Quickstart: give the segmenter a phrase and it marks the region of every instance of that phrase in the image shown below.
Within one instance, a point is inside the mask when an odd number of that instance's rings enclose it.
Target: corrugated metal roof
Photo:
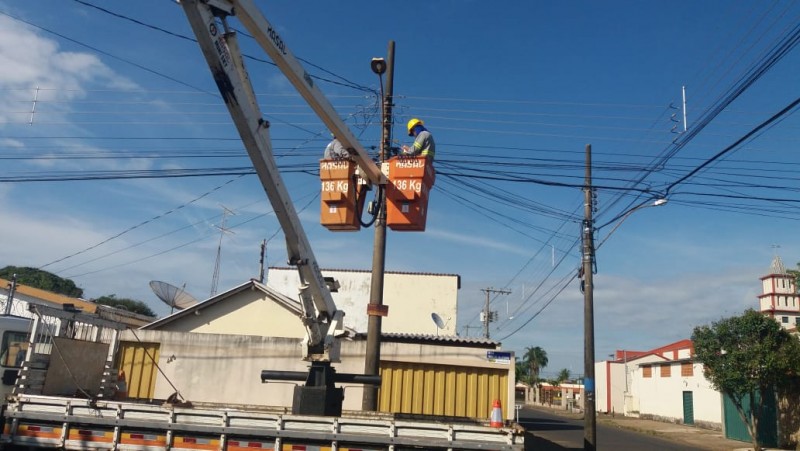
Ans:
[[[68,304],[72,304],[76,307],[81,308],[84,312],[93,313],[97,310],[97,305],[79,298],[75,298],[32,287],[17,283],[15,289],[16,293],[61,305]],[[11,282],[0,277],[0,286],[5,287],[10,286]]]
[[[140,329],[147,330],[154,330],[178,320],[195,312],[206,308],[217,303],[222,302],[241,292],[246,290],[257,289],[264,293],[266,298],[288,310],[299,317],[302,313],[302,307],[299,302],[284,295],[276,290],[253,279],[244,283],[229,290],[182,310],[178,310],[170,315],[145,325]],[[345,326],[345,332],[350,335],[355,334],[354,330]]]
[[[472,347],[490,349],[498,349],[501,345],[501,343],[490,339],[474,337],[446,336],[442,335],[401,333],[382,333],[381,338],[383,342],[407,343],[430,344],[444,346],[451,346]],[[363,333],[357,333],[354,338],[357,339],[366,339],[367,334]]]

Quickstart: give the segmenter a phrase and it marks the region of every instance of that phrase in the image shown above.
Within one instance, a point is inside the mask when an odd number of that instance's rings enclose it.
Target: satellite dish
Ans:
[[[184,288],[179,288],[166,282],[158,281],[149,281],[150,287],[156,296],[171,308],[171,312],[176,309],[181,310],[194,305],[199,302],[191,295],[184,291]]]
[[[445,328],[445,324],[441,317],[436,313],[435,312],[430,314],[433,321],[436,325],[438,330],[439,329],[443,329]],[[437,333],[438,335],[438,331],[437,329]]]

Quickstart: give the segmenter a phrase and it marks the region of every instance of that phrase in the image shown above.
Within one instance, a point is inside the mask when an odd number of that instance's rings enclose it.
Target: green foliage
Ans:
[[[565,368],[560,370],[556,378],[558,382],[557,386],[558,385],[565,382],[569,381],[570,377],[570,371]]]
[[[537,346],[535,347],[527,347],[523,356],[523,361],[529,367],[528,375],[532,382],[535,382],[539,380],[539,374],[542,368],[546,367],[549,361],[545,350]]]
[[[697,361],[704,363],[704,374],[716,389],[729,395],[740,415],[746,423],[753,439],[754,446],[759,450],[756,431],[763,406],[755,395],[788,384],[792,376],[800,372],[800,341],[785,330],[773,319],[749,308],[743,315],[720,320],[709,326],[699,326],[695,328],[692,337]],[[744,399],[748,399],[755,408],[751,409],[751,415],[745,415],[742,405]]]
[[[112,294],[110,295],[105,295],[93,300],[92,301],[98,304],[106,305],[127,310],[131,312],[153,317],[157,316],[150,308],[148,305],[141,301],[125,298],[116,298],[116,295]]]
[[[795,285],[796,289],[800,289],[800,262],[798,262],[797,265],[798,269],[787,269],[786,272],[791,275],[795,278]]]
[[[0,277],[9,280],[16,274],[17,276],[17,283],[72,297],[79,298],[83,297],[83,290],[77,287],[73,281],[69,279],[65,279],[46,271],[29,267],[24,267],[6,266],[0,270]]]

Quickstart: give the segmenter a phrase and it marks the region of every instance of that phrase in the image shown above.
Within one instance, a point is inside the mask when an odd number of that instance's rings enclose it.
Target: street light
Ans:
[[[616,222],[615,226],[611,230],[600,242],[596,247],[595,250],[601,246],[620,226],[623,222],[635,212],[645,208],[662,206],[668,203],[668,199],[662,197],[650,202],[643,203],[619,215],[618,216],[602,225],[599,226],[595,229],[599,230],[606,226],[610,225],[611,223]]]

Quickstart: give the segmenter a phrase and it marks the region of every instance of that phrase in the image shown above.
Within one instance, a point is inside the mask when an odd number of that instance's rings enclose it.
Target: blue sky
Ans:
[[[388,233],[386,269],[461,275],[459,330],[475,336],[486,287],[513,291],[491,300],[501,319],[490,330],[509,350],[541,345],[551,357],[544,375],[565,368],[582,373],[583,296],[574,277],[581,258],[578,241],[583,210],[584,145],[592,144],[597,202],[597,273],[595,277],[596,355],[601,360],[616,349],[649,349],[690,336],[693,327],[755,306],[760,282],[776,252],[792,268],[800,258],[795,231],[798,217],[797,109],[775,116],[800,95],[796,30],[800,4],[788,1],[762,2],[503,2],[500,6],[470,1],[406,2],[319,2],[257,1],[294,54],[298,56],[365,147],[375,146],[380,137],[375,94],[380,84],[369,68],[370,58],[385,56],[389,39],[396,42],[394,139],[407,144],[402,123],[414,116],[422,118],[437,138],[437,175],[426,233]],[[108,294],[144,300],[160,313],[166,313],[147,285],[153,278],[183,286],[199,299],[208,296],[218,247],[223,206],[237,213],[225,219],[232,233],[222,239],[219,292],[257,275],[260,241],[268,238],[268,264],[282,266],[286,250],[269,204],[254,175],[241,175],[251,167],[205,64],[180,7],[170,0],[115,2],[48,0],[17,2],[0,0],[0,155],[3,159],[0,187],[2,265],[36,266],[76,280],[90,298]],[[326,268],[369,269],[372,257],[373,230],[334,235],[318,225],[318,181],[313,171],[327,140],[327,131],[273,65],[250,59],[246,62],[263,112],[270,121],[275,152],[320,264]],[[263,60],[268,57],[243,35],[243,52]],[[688,132],[682,134],[681,87],[686,85]],[[215,176],[175,177],[189,169],[224,172]],[[667,205],[626,212],[667,194]],[[721,152],[771,118],[748,140]]]

